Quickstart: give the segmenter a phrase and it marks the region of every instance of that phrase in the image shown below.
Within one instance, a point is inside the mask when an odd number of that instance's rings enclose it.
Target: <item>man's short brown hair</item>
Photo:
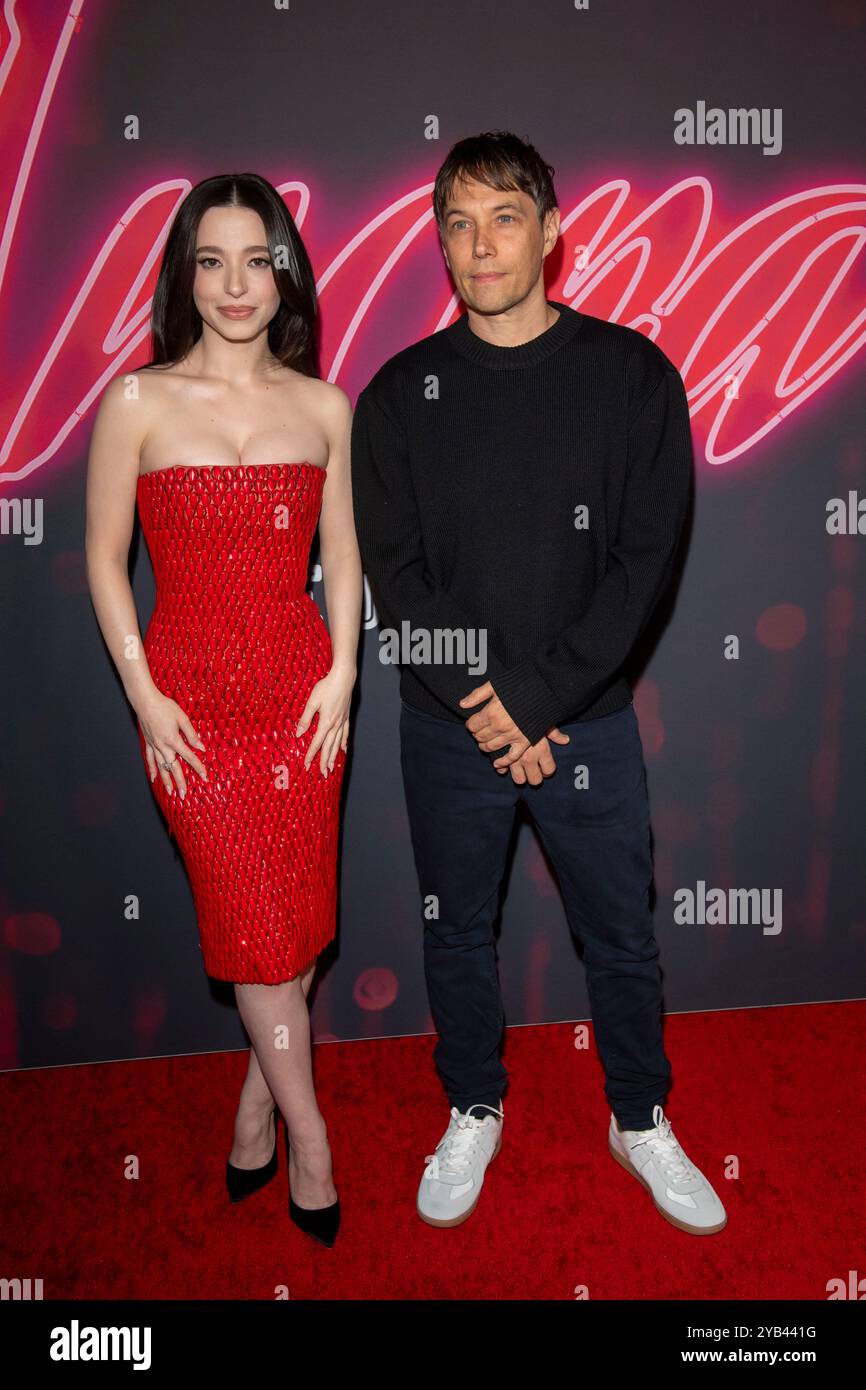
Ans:
[[[434,211],[441,236],[445,233],[445,209],[457,179],[473,179],[498,189],[522,191],[533,198],[542,225],[547,214],[558,206],[553,183],[554,168],[545,162],[534,147],[509,131],[496,131],[465,138],[454,145],[437,173],[433,194]]]

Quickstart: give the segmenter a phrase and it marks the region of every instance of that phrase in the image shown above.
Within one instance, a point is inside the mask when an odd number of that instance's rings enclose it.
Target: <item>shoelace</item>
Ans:
[[[656,1128],[647,1133],[647,1137],[632,1147],[638,1147],[645,1143],[652,1153],[659,1158],[666,1179],[675,1182],[695,1179],[697,1175],[673,1135],[671,1121],[665,1117],[661,1108],[657,1105],[652,1113]]]
[[[439,1176],[443,1171],[458,1177],[463,1175],[468,1169],[472,1154],[480,1136],[480,1127],[483,1122],[478,1116],[460,1113],[456,1107],[451,1107],[451,1114],[457,1123],[456,1128],[448,1130],[434,1153],[425,1156],[425,1163],[434,1165],[432,1176]],[[494,1114],[500,1114],[491,1107],[487,1107]]]

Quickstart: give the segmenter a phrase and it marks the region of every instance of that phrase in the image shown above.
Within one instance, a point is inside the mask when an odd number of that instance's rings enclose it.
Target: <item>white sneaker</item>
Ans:
[[[422,1219],[433,1226],[448,1227],[462,1223],[472,1214],[479,1199],[487,1165],[500,1149],[504,1112],[501,1100],[499,1109],[481,1104],[470,1106],[467,1112],[460,1112],[456,1106],[452,1107],[449,1125],[434,1153],[425,1157],[426,1166],[418,1191],[417,1210]],[[482,1117],[471,1112],[482,1109],[491,1112]]]
[[[708,1234],[722,1230],[728,1220],[722,1202],[703,1173],[690,1162],[673,1134],[670,1121],[665,1118],[662,1107],[656,1104],[653,1111],[654,1128],[640,1131],[621,1130],[612,1112],[609,1133],[609,1148],[614,1158],[650,1191],[656,1207],[671,1224],[689,1233]]]

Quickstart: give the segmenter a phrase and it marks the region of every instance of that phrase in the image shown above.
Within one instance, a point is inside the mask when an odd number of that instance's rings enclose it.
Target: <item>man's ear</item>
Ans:
[[[560,233],[560,211],[558,207],[549,210],[545,222],[545,241],[550,234],[551,238],[550,246],[555,245]]]

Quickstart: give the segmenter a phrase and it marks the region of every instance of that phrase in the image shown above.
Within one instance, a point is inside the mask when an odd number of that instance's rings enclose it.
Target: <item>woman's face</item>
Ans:
[[[203,321],[228,341],[247,342],[264,332],[278,310],[280,298],[273,276],[264,225],[258,214],[244,207],[211,207],[200,219],[196,241],[196,269],[193,287],[194,301]]]

